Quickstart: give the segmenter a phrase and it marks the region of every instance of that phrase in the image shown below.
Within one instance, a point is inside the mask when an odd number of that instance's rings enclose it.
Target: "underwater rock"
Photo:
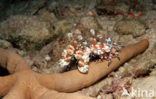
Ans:
[[[105,94],[103,95],[104,94],[97,96],[97,99],[113,99],[113,95],[111,94]]]
[[[13,47],[11,43],[5,40],[0,40],[0,47],[3,48],[12,48]]]
[[[35,16],[24,16],[16,15],[18,16],[13,16],[8,19],[1,24],[1,28],[0,37],[2,39],[7,40],[13,44],[13,46],[19,48],[29,50],[40,49],[49,39],[55,35],[52,31],[51,26],[49,22],[46,22]]]
[[[11,5],[11,2],[6,4],[7,8],[6,9],[6,13],[9,17],[11,15],[20,14],[27,13],[27,10],[31,8],[27,7],[29,6],[28,2],[18,2],[14,3],[14,1]]]
[[[8,15],[13,14],[11,15],[23,14],[27,14],[32,15],[37,14],[40,9],[44,7],[45,7],[45,0],[27,0],[24,2],[22,2],[22,0],[19,2],[12,2],[12,3],[8,5],[8,10],[7,11]]]
[[[46,21],[50,21],[48,22],[52,23],[58,20],[54,14],[54,13],[49,12],[45,9],[43,9],[38,12],[40,18],[44,19]]]
[[[156,0],[152,0],[153,3],[156,4]]]
[[[156,5],[153,5],[152,9],[155,10],[156,10]]]
[[[100,17],[97,17],[98,22],[100,26],[101,26],[103,30],[107,30],[107,31],[112,32],[115,24],[116,22],[116,20],[115,19],[111,19],[107,17],[102,16],[98,16]],[[108,32],[104,33],[106,34]]]
[[[135,99],[140,99],[141,96],[142,98],[143,99],[154,99],[152,98],[156,97],[156,91],[155,93],[156,88],[155,84],[156,84],[155,80],[156,82],[156,77],[154,76],[149,76],[151,77],[142,78],[134,80],[133,84],[132,85],[130,95],[134,95]],[[133,89],[133,93],[132,91]]]
[[[114,28],[114,30],[118,33],[122,35],[126,35],[130,34],[134,37],[137,37],[143,35],[145,33],[145,29],[144,24],[136,20],[126,20],[124,21],[125,20],[117,22]]]
[[[57,3],[53,2],[51,3],[49,3],[47,8],[49,12],[54,13],[56,17],[57,16],[59,18],[64,18],[76,16],[78,13],[76,9],[69,4],[67,5],[68,4],[64,5],[66,4],[62,5],[64,4],[61,5]]]
[[[128,13],[128,11],[130,7],[131,6],[124,4],[126,3],[118,3],[115,7],[116,10],[122,12],[124,13],[122,14],[126,13],[124,14]]]
[[[95,17],[89,16],[85,17],[83,17],[80,19],[80,23],[84,28],[89,29],[93,29],[91,28],[97,29],[98,27],[96,20],[93,18]]]
[[[4,2],[4,0],[1,0],[0,3],[0,21],[4,20],[7,16],[6,15],[6,11],[5,6],[6,6]]]
[[[29,0],[31,1],[28,0],[30,4],[29,4],[27,8],[27,12],[31,14],[31,15],[35,15],[34,14],[38,13],[38,11],[46,6],[45,4],[46,0]]]
[[[145,6],[140,2],[143,0],[101,0],[101,4],[100,2],[96,7],[96,8],[98,15],[120,15],[118,14],[122,15],[126,15],[126,17],[129,13],[129,12],[133,11],[137,11],[137,12],[141,11],[145,11]]]
[[[7,15],[11,16],[10,15],[26,14],[33,15],[37,13],[41,8],[45,7],[45,0],[24,0],[26,1],[22,0],[18,2],[14,1],[16,0],[11,0],[13,1],[9,3],[11,4],[8,3]]]
[[[150,74],[150,76],[156,76],[156,68],[154,68]]]
[[[125,4],[126,3],[112,3],[114,4],[102,5],[101,4],[96,7],[96,12],[97,10],[98,15],[120,15],[118,14],[124,15],[128,14],[128,9],[129,11],[130,6]]]
[[[79,20],[79,18],[77,17],[68,19],[60,20],[54,23],[53,26],[55,34],[60,34],[68,32],[73,28],[74,24],[76,24]]]
[[[113,0],[101,0],[101,1],[100,5],[104,5],[102,6],[109,5],[113,5],[117,3]]]

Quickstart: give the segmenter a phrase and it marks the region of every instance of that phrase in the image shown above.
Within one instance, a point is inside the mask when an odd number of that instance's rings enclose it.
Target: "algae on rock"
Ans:
[[[98,27],[98,25],[95,19],[93,18],[95,17],[89,16],[85,16],[87,17],[82,17],[80,20],[80,24],[84,27],[82,28],[90,29],[94,28],[92,29],[97,29]]]
[[[2,22],[1,27],[0,38],[6,40],[7,40],[12,43],[16,45],[13,45],[22,49],[30,50],[37,49],[41,48],[47,41],[55,35],[52,30],[51,25],[50,23],[43,20],[35,16],[24,16],[16,15],[18,16],[13,16],[6,20],[7,21]]]
[[[71,31],[74,26],[74,24],[78,23],[79,22],[79,18],[78,17],[74,17],[76,18],[73,18],[61,20],[58,21],[53,24],[54,32],[56,34],[58,34],[63,33],[63,34]]]
[[[130,34],[134,37],[137,37],[143,35],[145,32],[145,28],[144,24],[140,23],[140,21],[134,20],[124,20],[117,22],[114,29],[116,32],[122,35],[126,35]]]

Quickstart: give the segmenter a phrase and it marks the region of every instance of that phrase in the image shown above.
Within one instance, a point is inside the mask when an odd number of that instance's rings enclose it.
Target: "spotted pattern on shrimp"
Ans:
[[[108,67],[111,63],[111,59],[114,57],[118,58],[119,61],[120,59],[118,51],[119,52],[121,48],[117,43],[116,43],[111,40],[111,38],[108,38],[103,42],[98,41],[97,39],[103,39],[103,36],[99,34],[97,35],[96,36],[96,31],[94,29],[90,29],[90,33],[91,37],[90,37],[89,41],[88,41],[84,39],[82,33],[81,35],[77,29],[75,33],[76,35],[77,33],[77,39],[73,41],[70,42],[72,43],[65,48],[62,53],[62,57],[59,61],[59,66],[64,67],[65,67],[69,66],[71,62],[75,59],[78,65],[78,70],[82,73],[88,73],[89,69],[89,62],[90,62],[95,59],[95,60],[98,59],[108,61]],[[74,33],[69,32],[71,33],[66,34],[69,39],[73,39],[72,38],[74,34]]]

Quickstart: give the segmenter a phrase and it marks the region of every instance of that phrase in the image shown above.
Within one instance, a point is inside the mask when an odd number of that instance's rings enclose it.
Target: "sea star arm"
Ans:
[[[15,53],[11,51],[2,49],[1,47],[0,49],[0,66],[2,66],[2,67],[7,69],[9,72],[10,73],[18,72],[21,71],[26,70],[31,68],[29,66],[23,58]],[[16,74],[11,74],[11,75],[3,77],[0,77],[0,96],[3,96],[8,93],[8,92],[14,84],[16,80]]]
[[[10,73],[12,73],[25,70],[30,69],[30,67],[27,63],[22,57],[15,53],[11,51],[0,48],[0,66],[2,66],[2,67],[7,69],[9,72]]]
[[[10,76],[0,77],[0,96],[2,96],[6,95],[11,88],[14,84],[16,80],[16,76],[14,75],[8,75]]]
[[[5,99],[30,99],[29,94],[28,96],[29,93],[26,86],[23,85],[25,84],[19,83],[17,82],[10,90],[5,97],[2,98]]]

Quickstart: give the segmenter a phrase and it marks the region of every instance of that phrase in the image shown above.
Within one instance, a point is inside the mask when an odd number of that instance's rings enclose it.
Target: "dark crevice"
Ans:
[[[137,70],[134,78],[136,79],[137,78],[147,77],[151,75],[150,74],[152,71],[156,66],[156,64],[154,65],[149,68],[147,69],[149,70]]]
[[[0,76],[5,76],[10,74],[9,71],[1,66],[0,67]]]

